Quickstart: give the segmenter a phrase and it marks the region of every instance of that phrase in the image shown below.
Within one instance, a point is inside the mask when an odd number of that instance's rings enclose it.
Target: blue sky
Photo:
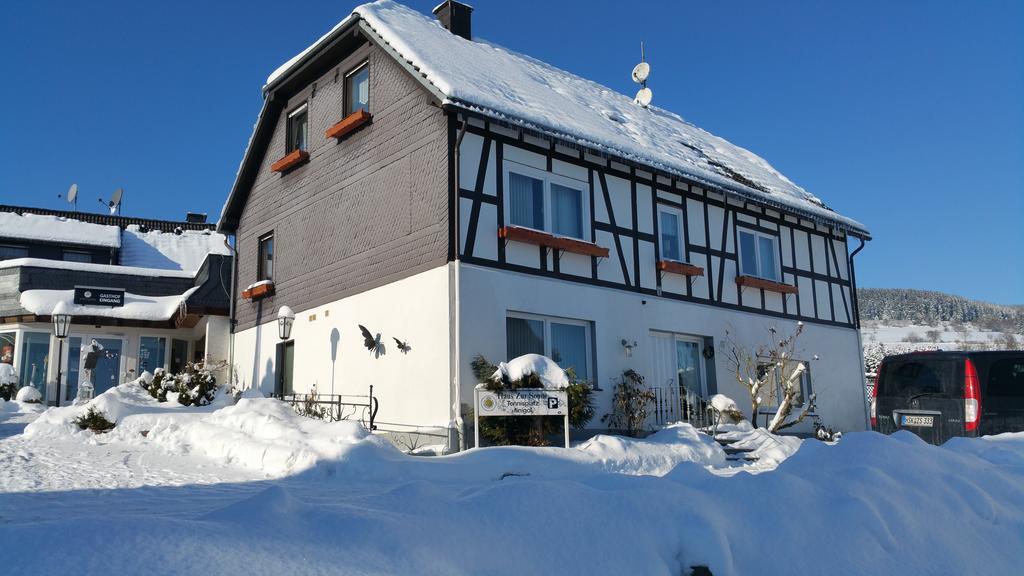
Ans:
[[[857,259],[860,286],[934,289],[1002,303],[1024,303],[1024,3],[1012,1],[812,2],[737,0],[726,2],[500,2],[477,0],[474,33],[632,95],[635,90],[628,73],[638,59],[640,39],[646,42],[655,104],[673,110],[694,123],[755,152],[837,210],[866,223],[876,237]],[[80,210],[100,210],[97,200],[123,185],[127,214],[178,219],[188,210],[219,215],[261,103],[260,88],[268,73],[328,30],[355,5],[341,0],[303,2],[300,10],[272,1],[185,2],[23,2],[5,6],[0,25],[2,123],[0,127],[0,203],[65,207],[58,195],[75,181],[81,189]],[[408,2],[425,13],[436,1]]]

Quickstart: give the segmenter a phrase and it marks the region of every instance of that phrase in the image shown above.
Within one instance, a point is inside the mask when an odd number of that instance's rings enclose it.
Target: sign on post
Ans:
[[[121,289],[86,287],[76,286],[74,290],[74,303],[80,305],[92,305],[116,307],[123,307],[125,298],[125,290]]]
[[[501,416],[564,416],[565,440],[565,448],[570,447],[569,428],[569,414],[568,395],[566,390],[556,389],[519,388],[521,389],[494,391],[478,388],[474,390],[475,400],[474,418],[475,422],[475,445],[479,447],[480,417]]]

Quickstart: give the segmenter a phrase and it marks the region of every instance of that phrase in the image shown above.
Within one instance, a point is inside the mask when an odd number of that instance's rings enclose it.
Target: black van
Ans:
[[[1024,351],[933,351],[889,356],[884,359],[877,373],[870,406],[871,425],[873,430],[887,434],[900,430],[910,431],[932,444],[941,444],[952,437],[961,436],[971,437],[1009,432],[1024,431]]]

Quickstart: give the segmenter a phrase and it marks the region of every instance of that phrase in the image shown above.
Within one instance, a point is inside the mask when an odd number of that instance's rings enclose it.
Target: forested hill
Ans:
[[[904,289],[860,288],[858,294],[861,320],[904,321],[918,325],[933,326],[945,323],[970,323],[981,329],[1007,332],[1024,333],[1024,306],[1007,306],[972,300],[959,296],[931,291]]]

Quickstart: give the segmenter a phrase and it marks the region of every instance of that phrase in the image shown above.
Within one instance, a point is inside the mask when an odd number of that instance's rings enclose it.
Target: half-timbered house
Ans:
[[[776,171],[764,160],[657,107],[644,107],[605,87],[472,36],[472,8],[450,0],[435,8],[436,20],[388,0],[360,6],[322,38],[273,73],[264,87],[264,104],[218,228],[237,237],[238,257],[234,347],[241,381],[271,391],[359,395],[375,384],[381,429],[439,434],[455,450],[475,383],[469,364],[477,354],[496,361],[531,352],[546,354],[595,385],[598,415],[611,409],[613,383],[627,369],[636,369],[659,394],[654,423],[681,418],[680,390],[704,397],[720,392],[744,401],[746,397],[720,352],[726,336],[752,347],[764,340],[770,326],[785,332],[804,322],[801,350],[811,365],[802,396],[816,395],[819,416],[842,430],[864,429],[865,415],[853,258],[870,237],[865,226],[836,212]],[[278,340],[276,309],[285,305],[298,312],[290,340]],[[365,349],[359,325],[382,337],[376,350]]]

